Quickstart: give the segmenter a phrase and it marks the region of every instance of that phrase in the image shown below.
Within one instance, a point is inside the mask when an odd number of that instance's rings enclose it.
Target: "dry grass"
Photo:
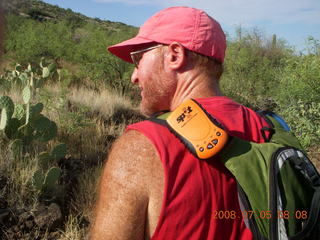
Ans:
[[[100,161],[105,159],[107,151],[114,139],[122,133],[128,124],[142,119],[137,110],[132,104],[129,99],[120,96],[108,90],[103,90],[99,92],[83,88],[73,88],[68,90],[66,97],[66,106],[59,108],[52,108],[44,114],[57,123],[60,127],[58,140],[64,142],[73,144],[68,144],[69,153],[75,158],[80,158],[86,160],[98,159]],[[55,99],[54,101],[58,102],[60,89],[56,86],[50,86],[50,91]],[[83,127],[76,126],[76,121],[83,123]],[[73,116],[66,117],[68,114]],[[54,105],[53,101],[50,105]],[[72,131],[71,129],[77,129]]]
[[[127,98],[119,96],[107,90],[99,92],[82,88],[78,88],[68,89],[65,99],[65,104],[61,105],[61,90],[58,85],[47,86],[45,90],[51,94],[46,98],[51,101],[43,102],[45,106],[43,114],[57,123],[59,131],[57,139],[41,146],[37,144],[30,146],[30,154],[19,159],[14,159],[6,141],[2,141],[0,135],[0,174],[5,175],[8,179],[6,186],[1,190],[0,194],[6,196],[9,205],[18,208],[30,208],[38,203],[38,194],[32,189],[31,180],[34,172],[39,169],[36,156],[42,151],[47,148],[49,150],[58,142],[63,142],[67,144],[68,148],[68,154],[64,160],[59,163],[65,172],[62,182],[68,184],[65,194],[64,202],[65,206],[61,206],[65,209],[66,216],[63,228],[59,234],[62,240],[72,239],[76,240],[80,239],[84,239],[91,218],[93,206],[95,202],[95,194],[103,163],[107,156],[107,152],[115,138],[123,132],[127,124],[140,120],[141,118],[136,109]],[[21,102],[21,96],[20,91],[12,90],[9,94],[12,98],[14,102]],[[75,119],[80,122],[84,122],[89,124],[79,125],[76,126]],[[49,235],[44,234],[41,239],[45,239]],[[76,130],[70,131],[71,127]]]
[[[82,228],[81,225],[82,216],[77,216],[69,215],[66,224],[65,222],[64,230],[60,232],[60,235],[59,240],[80,240],[87,239],[87,230],[86,228]]]
[[[13,206],[14,205],[18,208],[23,208],[27,204],[34,204],[36,195],[32,190],[30,184],[33,173],[38,169],[37,158],[33,155],[28,155],[24,157],[20,156],[18,159],[15,159],[11,151],[6,144],[1,144],[0,156],[0,173],[4,175],[7,181],[6,185],[4,189],[2,189],[2,194],[6,195],[6,199],[9,205]]]
[[[73,89],[68,96],[68,100],[77,105],[81,105],[86,106],[90,108],[92,112],[98,113],[105,118],[109,118],[119,109],[127,109],[133,110],[134,108],[130,100],[125,97],[120,96],[106,89],[99,92],[94,91],[82,88]]]
[[[74,190],[74,194],[75,198],[72,201],[72,208],[74,212],[79,211],[77,210],[81,209],[81,212],[78,213],[80,214],[87,219],[91,219],[92,217],[92,212],[96,199],[97,188],[99,179],[101,174],[102,167],[103,166],[99,165],[90,168],[85,171],[79,175],[78,185],[77,186]]]

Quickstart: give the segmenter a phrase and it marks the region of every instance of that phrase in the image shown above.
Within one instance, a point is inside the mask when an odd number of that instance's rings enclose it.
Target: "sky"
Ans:
[[[239,26],[249,30],[257,27],[265,36],[270,37],[275,34],[280,38],[285,40],[298,51],[303,51],[306,47],[306,41],[310,35],[320,41],[320,0],[42,0],[45,2],[64,8],[69,8],[76,12],[81,13],[89,17],[98,18],[111,21],[120,22],[138,27],[142,25],[146,20],[157,12],[167,7],[174,6],[188,6],[198,8],[205,11],[219,22],[226,33],[232,38],[235,34],[235,29]]]

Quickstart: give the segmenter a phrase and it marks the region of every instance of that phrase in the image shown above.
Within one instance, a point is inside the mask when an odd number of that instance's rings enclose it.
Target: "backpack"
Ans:
[[[316,169],[303,150],[297,139],[283,120],[277,115],[271,112],[262,111],[258,112],[270,125],[260,129],[266,143],[254,143],[235,137],[229,137],[222,145],[217,144],[217,139],[206,141],[214,147],[220,145],[211,157],[217,155],[219,160],[223,162],[225,166],[234,176],[238,185],[238,197],[241,213],[230,211],[221,212],[223,218],[232,218],[241,215],[246,225],[251,231],[255,239],[270,240],[286,239],[291,240],[310,240],[320,239],[320,176]],[[192,99],[186,101],[174,111],[151,117],[149,120],[167,127],[186,147],[193,154],[201,161],[205,161],[197,151],[199,144],[192,141],[198,137],[192,137],[193,133],[202,132],[211,137],[217,135],[225,135],[223,128],[214,117],[206,112],[199,103]],[[208,121],[198,122],[199,116],[206,116]],[[174,120],[186,129],[182,131],[174,124]],[[213,129],[211,134],[201,130],[205,127]],[[191,136],[185,135],[188,123],[190,127]],[[269,132],[268,138],[266,132]],[[211,123],[212,127],[208,127]]]

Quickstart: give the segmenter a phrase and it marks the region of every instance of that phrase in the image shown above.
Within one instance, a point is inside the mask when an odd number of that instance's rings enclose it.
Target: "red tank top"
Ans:
[[[137,130],[144,134],[155,145],[163,165],[165,174],[165,186],[161,212],[156,229],[151,240],[216,240],[220,239],[227,240],[248,240],[253,239],[251,232],[245,225],[242,216],[238,201],[237,188],[235,180],[231,174],[217,158],[213,158],[209,160],[200,160],[194,157],[176,137],[164,126],[148,121],[145,121],[128,126],[127,130]],[[257,142],[264,142],[263,138],[260,133],[260,129],[264,126],[268,126],[266,122],[252,110],[245,107],[233,101],[226,97],[214,97],[203,99],[195,99],[222,124],[230,135],[239,137],[246,140]]]

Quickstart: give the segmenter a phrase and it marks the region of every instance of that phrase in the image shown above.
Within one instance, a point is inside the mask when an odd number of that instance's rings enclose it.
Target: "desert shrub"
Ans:
[[[41,57],[45,57],[54,59],[63,57],[69,59],[72,54],[73,45],[71,32],[66,23],[62,21],[56,23],[47,21],[42,23],[31,19],[25,19],[21,17],[13,15],[8,15],[6,18],[7,29],[11,29],[6,34],[5,48],[9,55],[19,62],[37,62]]]
[[[26,19],[20,16],[12,15],[6,16],[7,31],[5,44],[6,56],[20,62],[37,62],[42,57],[57,60],[62,59],[77,64],[80,70],[76,77],[80,82],[84,79],[89,79],[91,84],[90,88],[97,89],[106,86],[119,92],[123,93],[130,90],[129,78],[132,68],[129,64],[124,62],[107,52],[106,47],[115,43],[133,36],[136,32],[135,28],[119,24],[117,26],[124,30],[119,32],[119,29],[102,25],[101,26],[94,22],[88,22],[76,15],[69,15],[59,21],[47,21],[41,22],[30,19]]]
[[[279,84],[277,88],[276,96],[278,101],[284,105],[296,103],[300,100],[307,103],[320,102],[320,55],[310,55],[294,56],[286,60],[286,65],[281,73],[279,73]]]
[[[320,150],[320,102],[311,102],[307,103],[300,100],[294,104],[283,106],[285,105],[279,107],[279,113],[285,118],[289,125],[292,130],[298,138],[303,146],[307,149],[312,146],[316,146],[316,148]]]
[[[273,98],[274,93],[278,86],[279,77],[278,76],[284,66],[285,66],[287,57],[291,55],[291,49],[287,47],[285,41],[281,40],[277,40],[275,34],[272,39],[265,37],[258,29],[253,29],[250,31],[246,31],[240,28],[238,31],[238,36],[236,39],[229,41],[228,47],[225,60],[225,72],[221,81],[222,88],[226,95],[231,96],[245,103],[251,103],[252,106],[259,107],[263,106],[264,99]]]

